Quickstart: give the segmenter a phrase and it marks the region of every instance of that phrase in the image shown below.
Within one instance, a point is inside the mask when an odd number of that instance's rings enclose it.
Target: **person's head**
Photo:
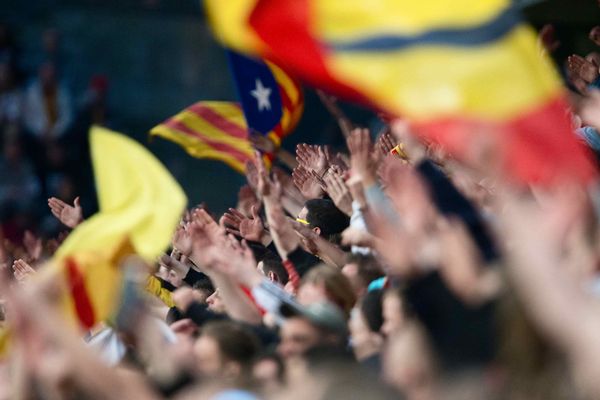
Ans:
[[[282,314],[287,317],[281,328],[280,335],[280,343],[278,347],[278,353],[285,359],[301,357],[309,350],[318,346],[335,347],[343,347],[346,343],[348,334],[347,329],[347,321],[342,311],[335,305],[329,302],[319,302],[308,306],[282,307]]]
[[[307,201],[298,215],[298,220],[306,222],[311,229],[324,238],[334,243],[339,243],[341,234],[349,225],[350,220],[348,216],[338,209],[330,199],[313,199]]]
[[[327,301],[331,302],[342,309],[348,317],[350,312],[356,301],[356,296],[349,280],[337,268],[324,264],[320,264],[307,272],[304,276],[298,292],[298,301],[305,306],[313,303]]]
[[[194,352],[198,372],[201,376],[211,378],[221,378],[231,380],[236,380],[250,373],[252,362],[259,350],[259,343],[257,337],[237,323],[229,321],[219,321],[206,324],[202,329],[200,335],[194,345]]]
[[[278,390],[284,382],[285,368],[282,358],[275,352],[268,352],[261,355],[255,359],[252,369],[253,380],[258,384],[264,393],[272,393]]]
[[[401,331],[395,333],[389,338],[383,354],[382,364],[384,381],[402,393],[409,399],[415,399],[430,398],[434,389],[435,367],[434,358],[422,328],[416,322],[411,322]]]
[[[386,290],[383,296],[382,305],[383,324],[381,327],[381,331],[384,335],[388,336],[403,329],[406,325],[410,317],[410,311],[407,303],[404,297],[402,289],[393,287]]]
[[[285,286],[289,279],[288,274],[285,268],[282,263],[281,258],[270,252],[265,254],[264,258],[258,263],[257,269],[265,276],[270,280],[281,284]]]
[[[382,290],[374,290],[366,294],[352,311],[349,323],[349,328],[352,339],[352,344],[355,355],[360,360],[379,352],[383,342],[383,338],[380,331],[383,323],[382,309],[381,305],[382,301]]]
[[[207,279],[201,279],[193,283],[193,287],[195,296],[195,300],[201,303],[207,303],[207,299],[215,292],[215,288],[214,288],[210,279],[206,278]]]
[[[224,314],[226,311],[225,305],[219,294],[219,290],[217,287],[214,292],[211,295],[207,297],[206,302],[208,306],[208,309],[216,313]]]
[[[362,296],[366,291],[370,283],[374,280],[383,276],[384,274],[382,267],[374,257],[370,255],[354,254],[351,257],[342,269],[342,273],[346,276],[351,283],[357,296]]]

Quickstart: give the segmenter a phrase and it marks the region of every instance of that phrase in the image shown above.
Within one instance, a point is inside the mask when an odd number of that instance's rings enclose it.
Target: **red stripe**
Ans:
[[[283,108],[286,109],[291,113],[293,112],[294,107],[291,100],[288,95],[286,91],[284,90],[283,86],[279,86],[279,90]]]
[[[215,150],[230,155],[243,164],[252,158],[250,156],[235,148],[227,144],[226,144],[212,140],[206,136],[189,128],[181,122],[173,119],[171,119],[164,122],[163,125],[184,134],[195,138],[199,140]],[[228,134],[223,131],[224,136]]]
[[[272,130],[277,137],[282,138],[285,136],[281,123],[280,123],[276,125]]]
[[[481,163],[481,154],[474,157],[476,149],[485,145],[494,150],[485,156],[488,161],[490,157],[497,158],[499,165],[509,176],[521,183],[552,184],[561,179],[573,180],[589,184],[598,174],[591,159],[589,151],[575,136],[567,111],[567,103],[562,95],[549,101],[531,112],[507,122],[497,124],[460,118],[451,118],[423,123],[415,126],[420,135],[441,145],[453,155],[477,166]]]
[[[270,50],[265,56],[295,75],[301,77],[316,86],[335,93],[345,99],[367,103],[366,98],[357,91],[336,79],[328,70],[326,62],[327,49],[315,37],[310,29],[315,25],[312,20],[310,6],[311,0],[259,0],[250,17],[249,22],[257,34],[267,45]]]
[[[65,265],[67,276],[68,285],[70,289],[76,313],[80,322],[84,328],[89,329],[93,327],[96,321],[94,311],[85,286],[84,279],[74,259],[70,257],[65,260]]]
[[[204,104],[195,104],[186,109],[200,117],[219,129],[227,133],[231,136],[243,139],[247,139],[247,133],[246,129],[241,127],[225,118]]]

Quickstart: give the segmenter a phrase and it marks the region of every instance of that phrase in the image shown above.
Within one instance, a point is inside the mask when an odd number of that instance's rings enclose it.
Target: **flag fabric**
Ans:
[[[478,141],[477,136],[484,134],[492,138],[506,171],[513,177],[523,182],[549,182],[564,175],[587,182],[595,177],[595,170],[586,152],[574,136],[568,115],[564,89],[552,65],[536,51],[536,36],[534,31],[522,23],[519,14],[509,0],[432,0],[424,3],[390,0],[350,0],[342,2],[335,0],[206,0],[205,5],[215,33],[226,45],[241,51],[270,59],[306,81],[348,99],[361,101],[393,115],[409,118],[422,137],[440,144],[457,156],[467,156],[471,144]]]
[[[248,129],[256,133],[267,135],[279,147],[281,139],[294,129],[303,111],[303,97],[300,84],[275,64],[264,60],[247,57],[236,52],[228,51],[229,62]]]
[[[193,157],[220,160],[241,173],[245,173],[245,163],[254,159],[254,150],[248,139],[249,131],[268,136],[277,147],[281,145],[281,140],[295,129],[303,111],[303,94],[299,83],[274,63],[244,56],[228,50],[230,65],[240,102],[212,101],[201,101],[194,104],[150,130],[150,135],[163,137],[180,145]]]
[[[62,297],[63,306],[67,315],[81,327],[89,329],[110,317],[118,303],[121,289],[122,273],[120,266],[125,257],[135,254],[147,261],[152,261],[168,247],[173,233],[187,204],[187,199],[182,189],[166,169],[150,152],[137,142],[120,134],[98,127],[93,127],[90,132],[91,152],[99,203],[99,212],[78,225],[56,252],[51,262],[40,270],[40,277],[61,275],[67,289]]]

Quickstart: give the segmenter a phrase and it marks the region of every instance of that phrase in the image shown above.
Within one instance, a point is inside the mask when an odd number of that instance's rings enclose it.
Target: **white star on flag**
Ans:
[[[256,88],[250,92],[252,96],[256,98],[258,103],[258,108],[260,112],[264,109],[271,110],[271,104],[269,98],[272,90],[268,87],[264,87],[260,79],[256,79],[255,84],[256,84]]]

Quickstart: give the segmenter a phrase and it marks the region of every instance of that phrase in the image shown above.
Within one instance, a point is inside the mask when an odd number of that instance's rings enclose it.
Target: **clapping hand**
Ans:
[[[13,272],[15,277],[18,282],[23,283],[29,278],[37,272],[31,267],[28,263],[21,259],[19,259],[14,261],[13,266]]]
[[[80,205],[80,198],[76,197],[72,206],[57,198],[52,197],[47,201],[53,215],[62,223],[70,228],[74,228],[83,221],[82,213],[82,209]]]
[[[227,232],[241,237],[249,241],[257,242],[261,242],[266,232],[265,231],[263,223],[258,213],[256,205],[251,207],[252,218],[247,217],[235,209],[231,208],[225,213],[221,219],[222,225],[225,225]]]
[[[293,170],[292,174],[292,178],[294,183],[304,197],[309,200],[312,199],[321,198],[323,195],[323,190],[318,180],[315,178],[316,172],[310,172],[301,165]]]

